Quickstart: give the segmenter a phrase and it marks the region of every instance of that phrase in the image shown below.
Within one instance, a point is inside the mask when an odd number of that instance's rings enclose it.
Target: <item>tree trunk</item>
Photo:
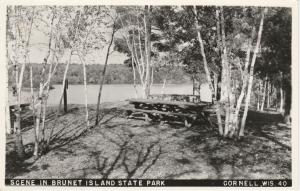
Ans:
[[[263,83],[263,95],[260,111],[262,111],[264,110],[265,101],[266,97],[267,90],[266,92],[267,88],[267,77],[266,77],[264,82]]]
[[[271,94],[270,96],[272,89],[272,87],[270,82],[268,80],[267,87],[267,108],[270,108],[270,103],[271,99],[270,101],[271,98]]]
[[[88,109],[88,99],[87,84],[86,70],[86,66],[84,61],[83,64],[83,68],[84,80],[84,84],[85,100],[85,104],[86,114],[85,118],[87,127],[89,127],[89,121],[88,116],[89,118]]]
[[[25,155],[25,152],[23,144],[22,135],[21,130],[19,129],[17,129],[16,136],[16,150],[17,156],[19,159],[23,159]],[[17,117],[17,124],[15,125],[20,126],[19,121],[20,123],[20,115],[15,116]]]
[[[14,132],[16,135],[16,149],[17,155],[19,158],[23,158],[25,154],[24,148],[23,145],[21,130],[21,126],[20,105],[20,98],[19,94],[20,94],[18,86],[19,77],[17,65],[15,64],[14,68],[15,72],[15,77],[16,77],[15,81],[15,85],[17,93],[17,101],[14,113],[15,117],[14,125],[13,130],[14,128]],[[21,76],[20,77],[21,79]]]
[[[224,132],[223,133],[223,128],[221,114],[221,110],[220,103],[218,102],[216,102],[216,111],[217,119],[218,127],[219,135],[222,136],[223,136]]]
[[[68,83],[68,79],[66,79],[65,82],[65,84],[63,96],[64,109],[64,113],[67,113],[68,112],[67,105],[68,107],[67,99],[67,95]]]
[[[198,40],[200,44],[200,48],[201,54],[203,58],[204,70],[205,70],[206,78],[208,84],[211,91],[213,95],[212,97],[215,98],[214,93],[214,88],[212,82],[211,76],[210,75],[210,71],[209,71],[206,57],[204,49],[204,45],[202,39],[200,31],[200,28],[198,24],[197,15],[196,6],[194,6],[195,22],[197,33]]]
[[[24,64],[23,62],[22,67],[19,80],[20,83],[19,83],[17,92],[18,100],[15,111],[16,120],[14,124],[14,127],[16,135],[16,142],[17,154],[19,158],[23,158],[25,154],[24,148],[23,145],[21,130],[21,106],[20,108],[21,100],[21,92],[22,80],[25,66],[25,62]]]
[[[130,44],[130,39],[125,35],[123,35],[126,41],[126,43],[133,59],[135,64],[136,64],[133,69],[136,69],[137,73],[138,72],[141,84],[142,90],[142,97],[146,98],[147,90],[146,92],[147,87],[145,77],[145,75],[148,71],[148,75],[150,75],[149,72],[149,68],[147,68],[147,58],[146,54],[147,50],[147,44],[145,41],[145,47],[143,51],[142,45],[140,28],[138,24],[138,36],[139,46],[138,46],[140,54],[140,59],[139,59],[135,42],[133,34],[132,35],[132,44]],[[121,17],[120,16],[120,20],[123,28],[125,28]],[[145,19],[145,15],[144,17],[144,27],[146,22]],[[145,57],[144,58],[143,52],[145,53]],[[137,23],[139,23],[138,18],[137,19]],[[135,71],[133,71],[134,73],[135,76]]]
[[[16,121],[14,129],[15,129],[17,139],[16,140],[17,154],[19,158],[23,158],[25,154],[24,148],[23,145],[21,130],[21,106],[20,108],[21,103],[21,99],[22,83],[24,74],[25,66],[25,61],[22,65],[20,75],[21,76],[17,79],[19,80],[17,86],[17,94],[18,100],[17,102],[15,116],[16,114]]]
[[[162,91],[161,89],[161,94],[164,94],[165,87],[167,79],[165,78],[163,82]]]
[[[279,108],[280,113],[283,113],[284,111],[284,95],[282,85],[280,87],[280,110]]]
[[[232,100],[231,89],[230,70],[230,66],[228,60],[225,35],[225,24],[223,11],[223,7],[220,7],[221,23],[221,30],[222,50],[222,65],[221,92],[221,101],[225,101],[225,121],[224,132],[223,136],[227,136],[232,127],[231,122],[232,116],[231,118],[232,110]]]
[[[56,56],[55,53],[57,50],[57,45],[60,39],[60,37],[58,41],[55,41],[55,46],[52,57],[48,73],[48,78],[46,82],[45,81],[44,86],[46,86],[46,91],[44,99],[43,109],[42,114],[43,112],[42,121],[42,130],[43,130],[42,134],[43,146],[46,147],[46,140],[44,132],[45,130],[46,111],[47,106],[47,102],[49,95],[50,88],[51,84],[51,79],[54,74],[55,74],[57,66],[59,62]],[[56,61],[57,61],[53,69],[54,59],[56,57]],[[48,143],[48,140],[47,141]]]
[[[38,100],[37,111],[36,120],[35,125],[36,123],[35,130],[35,139],[36,137],[35,142],[34,151],[33,155],[36,157],[38,156],[39,150],[39,136],[40,130],[39,132],[40,126],[40,120],[41,116],[40,118],[41,112],[41,100]]]
[[[207,61],[204,49],[204,45],[202,39],[200,31],[200,28],[198,23],[196,6],[194,4],[194,6],[195,24],[196,27],[198,40],[200,44],[200,48],[201,54],[203,58],[204,70],[205,70],[206,78],[207,82],[212,93],[212,98],[216,105],[216,111],[218,124],[219,130],[219,134],[222,135],[223,135],[222,120],[221,121],[220,107],[219,103],[216,102],[216,97],[214,93],[214,87],[212,83],[212,81],[208,67]]]
[[[214,83],[214,95],[217,96],[218,86],[218,77],[216,73],[215,72],[213,78],[214,76],[214,81],[213,79]]]
[[[221,55],[222,63],[221,83],[221,97],[220,101],[229,102],[230,90],[230,86],[229,69],[229,65],[227,57],[227,52],[225,40],[225,24],[223,11],[223,7],[220,7],[221,23],[221,47],[220,47],[222,51]],[[228,127],[228,124],[225,123],[225,129],[229,128]],[[229,105],[228,106],[229,108]],[[226,134],[225,135],[226,137]]]
[[[271,103],[275,105],[274,106],[277,112],[278,110],[278,91],[276,87],[274,85],[274,93],[273,97],[274,95],[273,99],[273,103]]]
[[[95,126],[98,125],[99,121],[100,107],[100,101],[102,92],[102,88],[104,83],[106,70],[109,56],[110,54],[110,49],[114,39],[115,29],[116,31],[115,27],[116,27],[114,23],[113,28],[113,30],[111,35],[111,39],[109,44],[108,47],[105,61],[104,68],[102,72],[100,82],[100,86],[98,96],[97,104],[96,115]]]
[[[30,65],[30,84],[31,98],[32,112],[33,118],[34,128],[35,126],[36,115],[35,112],[35,102],[34,98],[35,99],[34,95],[33,84],[33,67],[31,63]],[[35,138],[36,140],[36,137]]]
[[[290,84],[286,84],[288,85],[285,85],[284,102],[284,120],[286,124],[291,124],[291,118],[290,114],[291,106],[291,88]],[[287,83],[289,83],[288,81]]]
[[[256,59],[257,53],[258,53],[261,40],[262,32],[263,29],[264,15],[267,11],[267,9],[266,7],[262,13],[262,15],[259,28],[257,41],[256,45],[252,59],[250,68],[248,84],[247,93],[245,101],[245,106],[242,120],[240,129],[239,136],[244,136],[244,129],[245,127],[248,110],[249,105],[250,101],[251,92],[252,88],[253,79],[254,67]]]
[[[78,54],[78,56],[81,62],[83,69],[84,86],[85,100],[85,106],[86,114],[85,116],[86,126],[89,127],[89,121],[88,116],[89,118],[88,109],[88,99],[87,84],[86,70],[86,66],[85,59],[81,57],[82,56]]]
[[[49,69],[48,74],[48,79],[46,83],[47,83],[46,86],[46,91],[43,104],[42,117],[42,128],[41,126],[42,132],[42,139],[44,145],[45,137],[45,126],[46,114],[47,102],[49,94],[51,82],[52,72],[53,70],[54,56],[55,53],[53,53]],[[55,50],[56,48],[56,43],[55,45]],[[45,86],[45,82],[44,85],[42,86]],[[45,144],[44,146],[46,146]]]
[[[146,67],[145,82],[143,86],[143,98],[148,98],[150,94],[151,80],[150,71],[151,73],[151,41],[150,37],[151,33],[151,22],[150,18],[151,6],[146,5],[145,8],[144,13],[144,18],[145,36],[145,49],[146,63]]]
[[[193,87],[193,95],[195,95],[195,80],[194,75],[192,75],[192,79]]]
[[[73,52],[71,49],[70,53],[69,58],[66,65],[63,78],[63,82],[60,96],[58,109],[57,109],[54,125],[53,124],[50,130],[50,132],[47,142],[48,146],[49,145],[53,132],[55,126],[56,126],[59,114],[60,114],[61,106],[63,98],[65,86],[66,86],[66,79],[69,66],[71,62],[72,54],[73,56]]]
[[[132,64],[133,78],[133,85],[135,92],[135,97],[138,98],[138,93],[136,85],[136,76],[135,65],[133,55],[131,57]]]
[[[10,107],[8,103],[6,103],[5,111],[6,117],[6,132],[7,134],[11,134],[12,133],[11,124],[10,111]]]
[[[238,129],[239,121],[239,115],[241,107],[242,102],[244,98],[246,92],[248,77],[248,69],[250,61],[251,44],[252,40],[251,38],[248,42],[248,47],[247,51],[245,64],[243,72],[242,88],[239,96],[237,102],[234,115],[233,123],[233,127],[235,127],[235,129]],[[232,136],[234,132],[232,131],[230,136]]]
[[[40,122],[43,109],[44,99],[43,94],[44,78],[46,67],[47,61],[45,58],[43,65],[43,67],[41,75],[40,86],[39,84],[40,89],[39,90],[37,102],[38,102],[37,107],[36,124],[35,131],[36,135],[34,136],[38,139],[35,140],[34,155],[36,157],[38,156],[39,152],[39,144],[40,138],[39,140],[40,126]],[[42,129],[42,135],[41,139],[43,140],[44,136],[44,129]]]
[[[154,68],[152,65],[151,70],[151,81],[150,85],[149,94],[150,96],[150,92],[152,91],[150,91],[153,85],[154,79]]]
[[[38,108],[36,117],[36,121],[35,126],[36,124],[35,134],[36,132],[35,138],[36,136],[34,151],[34,156],[37,157],[38,157],[39,151],[39,141],[40,121],[42,118],[41,133],[41,140],[44,144],[45,134],[45,121],[44,123],[46,112],[46,107],[44,91],[45,77],[46,70],[46,66],[48,62],[48,58],[49,58],[51,52],[52,38],[52,30],[54,18],[54,14],[52,17],[50,33],[50,37],[48,45],[48,51],[46,57],[44,58],[43,65],[39,87],[38,100]],[[49,70],[49,77],[51,73]]]

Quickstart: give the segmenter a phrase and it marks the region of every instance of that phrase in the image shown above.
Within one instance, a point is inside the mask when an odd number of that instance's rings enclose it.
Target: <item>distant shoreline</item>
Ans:
[[[170,83],[172,84],[166,83],[166,85],[192,85],[192,81],[191,83]],[[111,84],[102,84],[105,85],[134,85],[131,83],[113,83]],[[24,87],[23,86],[22,91],[30,92],[31,90],[31,88],[29,87]],[[60,86],[63,84],[52,84],[50,90],[56,88],[53,86]],[[161,85],[162,87],[163,83],[155,83],[152,85],[158,86],[156,85]],[[101,84],[91,83],[89,84],[87,84],[87,86],[92,85],[99,85]],[[82,86],[85,84],[81,84],[77,83],[79,84],[69,84],[69,86],[76,85],[82,85]],[[10,90],[11,92],[11,88],[14,86],[8,85],[9,92]],[[36,91],[40,88],[36,87],[32,90]],[[142,84],[137,84],[135,85],[139,86]]]

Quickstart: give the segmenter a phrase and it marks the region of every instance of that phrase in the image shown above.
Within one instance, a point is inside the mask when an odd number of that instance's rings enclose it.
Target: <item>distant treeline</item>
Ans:
[[[125,65],[121,64],[114,64],[106,66],[107,68],[105,80],[105,84],[133,84],[133,76],[132,69]],[[184,71],[182,67],[173,67],[172,69],[156,68],[153,73],[154,78],[153,83],[162,83],[167,75],[167,83],[177,84],[180,83],[186,83],[190,82],[190,78]],[[79,64],[70,64],[67,77],[69,84],[83,84],[83,66]],[[86,65],[87,79],[88,84],[99,84],[100,76],[104,66],[97,64],[91,65]],[[51,80],[51,84],[62,84],[63,76],[65,68],[65,64],[59,64],[57,67],[57,71]],[[42,64],[33,64],[33,81],[34,87],[38,87],[41,78]],[[30,68],[26,67],[24,75],[23,83],[23,87],[30,87]],[[10,67],[8,71],[9,87],[13,85],[15,81],[15,77],[13,67]],[[136,76],[136,83],[139,83],[139,78],[137,73]],[[46,78],[48,74],[49,66],[47,66],[46,71]]]

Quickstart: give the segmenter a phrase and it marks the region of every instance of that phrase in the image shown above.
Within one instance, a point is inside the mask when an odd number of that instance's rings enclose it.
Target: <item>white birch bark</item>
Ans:
[[[161,89],[161,94],[164,94],[164,92],[166,84],[167,79],[165,78],[163,82],[162,91]]]
[[[86,66],[85,59],[81,57],[82,56],[78,54],[78,56],[82,65],[83,69],[83,76],[84,86],[85,102],[85,108],[86,112],[85,116],[86,126],[89,127],[89,121],[88,116],[89,118],[88,107],[88,99],[87,84],[86,70]]]
[[[268,81],[267,86],[267,108],[270,108],[270,104],[271,94],[270,96],[272,89],[272,87],[270,81]]]
[[[279,108],[280,113],[283,113],[284,111],[284,95],[282,85],[280,88],[280,110]]]
[[[250,55],[252,44],[251,46],[252,39],[251,39],[249,40],[248,41],[248,47],[246,57],[243,73],[243,75],[242,88],[239,96],[238,99],[235,110],[235,118],[233,122],[235,126],[236,129],[238,129],[239,121],[239,114],[242,102],[244,98],[247,86],[248,78],[248,71],[250,60]]]
[[[47,142],[48,146],[52,137],[53,131],[56,125],[58,120],[58,116],[60,112],[63,96],[65,84],[66,79],[69,66],[71,62],[72,54],[73,56],[73,52],[74,51],[70,50],[70,54],[67,62],[66,65],[63,78],[62,87],[60,95],[59,104],[56,114],[54,125],[53,124],[50,130],[50,132]]]
[[[264,108],[266,96],[267,90],[267,77],[266,77],[264,82],[262,83],[264,84],[263,89],[263,98],[262,99],[260,111],[264,111]]]
[[[250,103],[250,99],[252,88],[253,79],[254,67],[256,59],[260,44],[261,40],[262,33],[264,20],[264,15],[267,11],[267,9],[266,7],[262,13],[258,34],[258,36],[255,48],[251,63],[248,84],[247,93],[245,101],[245,106],[242,120],[240,129],[239,136],[244,136],[244,129],[245,127],[248,110],[248,108]]]
[[[145,42],[145,61],[146,59],[145,76],[144,83],[142,86],[143,91],[142,93],[142,97],[144,98],[148,98],[150,94],[151,82],[151,42],[150,38],[151,32],[151,23],[150,18],[151,6],[146,5],[144,11],[144,17],[143,22],[144,20],[145,36],[144,38]]]
[[[212,93],[212,97],[214,102],[215,102],[216,106],[216,111],[218,123],[219,130],[219,134],[222,135],[223,135],[223,129],[222,125],[221,116],[220,112],[221,112],[219,103],[217,102],[216,101],[216,95],[214,95],[214,87],[212,83],[212,80],[210,75],[210,71],[209,71],[206,57],[204,49],[204,45],[202,39],[200,31],[200,29],[197,18],[197,12],[195,4],[194,6],[195,24],[197,32],[197,37],[200,44],[200,48],[201,54],[203,58],[204,70],[205,70],[206,78],[207,82]]]

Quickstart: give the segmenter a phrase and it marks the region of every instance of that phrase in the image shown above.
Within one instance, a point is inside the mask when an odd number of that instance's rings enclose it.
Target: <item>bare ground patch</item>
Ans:
[[[34,138],[32,124],[28,123],[27,127],[23,127],[23,139],[28,157],[21,161],[16,161],[14,157],[14,136],[7,136],[6,157],[6,178],[152,178],[175,179],[213,179],[232,178],[236,179],[243,178],[251,179],[274,178],[291,178],[291,131],[290,127],[276,120],[276,114],[263,114],[263,119],[271,120],[256,120],[262,115],[255,113],[250,114],[245,139],[238,141],[219,138],[216,132],[205,124],[201,123],[190,128],[186,128],[182,125],[176,125],[152,123],[131,119],[126,119],[122,112],[117,110],[118,104],[103,104],[101,124],[89,130],[85,126],[83,107],[74,105],[67,114],[60,116],[54,131],[55,138],[52,142],[49,151],[35,161],[31,155]],[[48,129],[54,124],[54,107],[49,112],[47,123]],[[90,106],[90,116],[94,116],[95,108]],[[90,117],[92,124],[94,117]]]

